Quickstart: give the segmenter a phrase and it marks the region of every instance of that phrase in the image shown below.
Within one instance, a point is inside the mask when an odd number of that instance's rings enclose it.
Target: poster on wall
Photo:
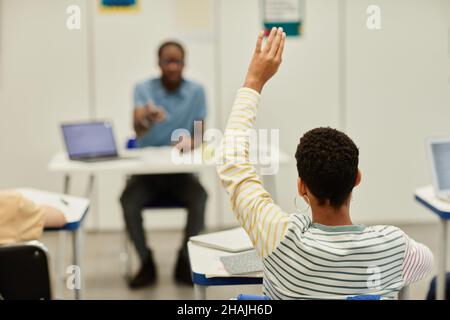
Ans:
[[[99,11],[103,13],[107,13],[128,12],[138,12],[140,8],[139,5],[139,1],[141,0],[99,0]]]
[[[297,37],[303,34],[305,11],[305,0],[262,0],[263,16],[263,21],[264,27],[267,33],[273,27],[282,27],[286,33],[287,36],[293,37]]]
[[[175,25],[175,36],[183,40],[202,41],[211,41],[214,37],[214,0],[175,0],[173,6]]]

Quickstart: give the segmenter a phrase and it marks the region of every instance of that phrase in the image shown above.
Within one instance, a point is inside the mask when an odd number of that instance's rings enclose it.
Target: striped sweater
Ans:
[[[391,226],[372,226],[354,225],[332,227],[313,223],[308,216],[301,214],[288,214],[276,205],[262,183],[249,159],[249,132],[253,127],[260,102],[260,95],[252,89],[242,88],[238,92],[221,145],[221,160],[218,165],[218,171],[221,181],[230,197],[234,213],[241,224],[248,234],[262,260],[264,268],[263,290],[265,295],[273,299],[341,299],[349,296],[367,294],[380,295],[386,299],[395,299],[400,289],[404,286],[423,278],[432,270],[433,256],[427,247],[410,239],[401,229]]]

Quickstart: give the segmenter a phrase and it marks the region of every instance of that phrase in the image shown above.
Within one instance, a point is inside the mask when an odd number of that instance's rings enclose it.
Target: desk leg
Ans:
[[[59,231],[58,236],[56,269],[56,281],[55,296],[61,298],[62,298],[62,294],[63,284],[65,280],[64,263],[65,265],[65,254],[66,232],[64,231]],[[69,194],[70,190],[70,175],[66,174],[64,177],[63,194]]]
[[[79,282],[79,287],[74,289],[75,293],[75,300],[79,300],[83,299],[82,294],[84,287],[84,272],[82,264],[83,230],[81,225],[77,230],[73,231],[72,235],[73,245],[73,265],[78,267],[80,272],[79,277],[80,275]]]
[[[65,282],[64,263],[65,265],[66,235],[67,235],[65,231],[58,231],[57,249],[55,265],[56,263],[56,274],[55,297],[62,300],[63,296],[63,283]]]
[[[195,298],[197,300],[206,300],[206,291],[207,287],[205,286],[194,284],[194,288]]]
[[[95,176],[94,174],[90,174],[88,179],[88,183],[86,188],[85,197],[89,199],[91,202],[91,204],[95,203],[95,208],[93,208],[91,205],[91,209],[95,209],[95,210],[90,210],[91,212],[96,211],[92,213],[94,214],[93,229],[98,232],[100,225],[100,217],[99,213],[97,209],[98,208],[97,203],[94,199],[97,195],[97,193],[94,194],[95,180]]]
[[[437,300],[445,300],[446,282],[446,271],[447,249],[447,220],[440,218],[440,235],[439,246],[440,246],[438,270],[437,283],[437,289],[436,296]]]

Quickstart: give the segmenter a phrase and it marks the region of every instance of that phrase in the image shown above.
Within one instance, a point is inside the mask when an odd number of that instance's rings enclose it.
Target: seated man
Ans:
[[[16,192],[10,191],[0,191],[0,245],[35,240],[41,237],[44,227],[61,227],[67,222],[62,212],[55,208],[43,205],[38,205]]]
[[[187,80],[182,77],[184,65],[185,51],[179,43],[173,42],[166,42],[158,49],[159,65],[162,74],[160,78],[150,79],[136,85],[134,92],[134,127],[137,137],[137,147],[162,146],[170,146],[173,132],[178,129],[188,130],[192,138],[194,134],[194,122],[199,121],[201,126],[206,115],[206,106],[204,90],[201,85]],[[127,231],[135,246],[141,261],[141,269],[129,283],[130,288],[138,288],[155,283],[157,273],[152,256],[152,251],[148,248],[144,231],[141,212],[146,205],[163,200],[177,203],[187,208],[188,214],[183,243],[178,255],[175,272],[175,279],[181,283],[192,284],[190,269],[187,251],[187,242],[190,237],[199,233],[204,228],[204,214],[207,194],[195,175],[191,174],[161,174],[157,175],[137,175],[130,178],[120,199],[124,214]],[[183,150],[187,150],[195,145],[186,136],[179,141],[178,147]]]

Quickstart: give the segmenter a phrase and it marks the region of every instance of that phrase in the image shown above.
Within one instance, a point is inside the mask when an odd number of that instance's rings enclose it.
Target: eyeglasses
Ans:
[[[161,60],[161,64],[165,66],[172,64],[177,64],[175,65],[180,66],[184,65],[184,60],[173,60],[167,59],[169,60]]]

